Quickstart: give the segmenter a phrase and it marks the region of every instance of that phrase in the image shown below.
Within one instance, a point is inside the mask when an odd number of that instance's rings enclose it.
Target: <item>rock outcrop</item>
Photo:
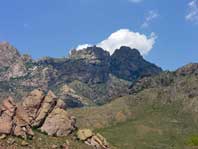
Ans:
[[[75,118],[74,117],[70,117],[67,112],[63,109],[57,108],[55,108],[48,116],[45,121],[41,128],[41,131],[46,133],[51,136],[67,136],[73,132],[76,128],[75,124],[76,122]]]
[[[78,107],[82,107],[90,104],[85,101],[85,97],[83,97],[77,94],[77,92],[72,88],[65,84],[65,86],[64,84],[60,90],[60,93],[58,95],[61,99],[65,99],[62,101],[64,101],[67,107],[73,108]]]
[[[52,91],[49,91],[46,95],[43,91],[36,89],[23,98],[22,102],[16,105],[11,97],[7,98],[9,99],[4,100],[2,105],[0,109],[0,134],[12,135],[17,136],[24,137],[22,138],[32,137],[34,134],[32,130],[33,126],[35,128],[41,129],[41,131],[45,132],[49,135],[58,136],[66,136],[72,133],[76,128],[75,124],[76,122],[74,117],[69,116],[69,115],[63,108],[65,107],[64,102],[57,98]]]
[[[35,134],[32,131],[31,126],[29,122],[28,116],[21,106],[18,106],[16,105],[11,97],[10,97],[3,101],[3,102],[2,106],[0,110],[0,134],[13,135],[22,137],[24,138],[31,137]]]
[[[8,67],[13,64],[14,61],[19,60],[20,60],[20,55],[16,48],[15,48],[12,46],[7,42],[1,42],[0,45],[0,55],[1,53],[0,60],[0,65],[1,69],[3,67]]]
[[[20,54],[17,50],[16,48],[15,48],[7,42],[4,42],[0,43],[0,67],[1,69],[0,80],[9,80],[11,78],[15,78],[20,77],[25,75],[27,71],[25,65],[25,64]]]
[[[26,96],[23,99],[20,103],[16,104],[12,98],[10,97],[4,100],[0,108],[0,131],[1,139],[5,139],[6,135],[10,135],[24,138],[25,139],[34,137],[34,134],[31,128],[36,128],[50,136],[54,136],[58,137],[63,136],[67,136],[73,133],[77,129],[76,124],[76,119],[72,116],[70,116],[68,112],[64,110],[65,106],[64,102],[58,98],[51,90],[46,95],[44,91],[37,89],[31,92]],[[82,141],[86,144],[93,147],[97,149],[109,149],[109,146],[105,138],[99,134],[94,134],[91,130],[87,129],[80,129],[77,133],[77,138]],[[21,141],[21,146],[29,146],[29,143],[25,141]],[[62,148],[68,148],[68,143],[62,146]],[[7,143],[12,145],[15,143],[12,141],[11,143]]]
[[[92,146],[97,149],[108,149],[110,148],[105,138],[101,135],[99,133],[95,134],[89,129],[81,129],[79,130],[78,130],[77,134],[77,138],[82,141],[84,141],[84,143],[90,146]]]
[[[24,98],[22,101],[22,106],[28,115],[30,123],[33,124],[38,115],[38,112],[40,109],[45,96],[43,91],[37,89],[31,92],[25,97]]]
[[[34,127],[38,127],[42,125],[45,120],[45,119],[52,111],[56,105],[58,99],[54,94],[52,91],[49,91],[40,105],[41,105],[40,109],[37,111],[37,115],[34,121],[33,125]]]
[[[140,52],[136,49],[132,49],[124,46],[119,49],[115,50],[114,54],[111,57],[111,61],[110,70],[112,74],[119,78],[130,81],[134,81],[144,76],[149,76],[159,74],[162,70],[161,68],[147,61],[141,56]]]
[[[67,106],[71,108],[87,106],[98,104],[99,105],[104,104],[120,96],[128,94],[127,88],[129,87],[131,83],[144,76],[153,75],[157,74],[162,71],[160,68],[155,65],[150,63],[144,59],[136,49],[131,49],[128,47],[122,47],[116,50],[113,55],[101,48],[95,46],[86,48],[82,50],[73,50],[68,57],[60,58],[53,58],[47,57],[36,60],[31,59],[31,57],[27,55],[21,55],[16,48],[6,42],[0,43],[0,100],[10,95],[14,96],[17,100],[21,100],[21,98],[32,90],[38,88],[40,88],[45,91],[52,90],[56,95],[61,96],[62,100],[66,102]],[[64,93],[62,88],[65,84],[74,90],[78,91],[78,93]]]
[[[194,74],[198,75],[198,63],[192,63],[190,64],[189,64],[185,66],[183,66],[183,67],[178,69],[176,72],[177,75],[183,75],[184,76]]]

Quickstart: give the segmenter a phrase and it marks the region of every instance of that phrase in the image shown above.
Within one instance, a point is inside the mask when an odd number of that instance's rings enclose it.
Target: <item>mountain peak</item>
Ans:
[[[3,45],[8,45],[10,44],[6,41],[2,41],[1,43],[0,41],[0,46]]]
[[[112,74],[113,74],[118,77],[127,80],[132,81],[137,79],[143,76],[152,75],[157,74],[162,71],[162,69],[151,63],[145,60],[137,49],[132,49],[129,47],[123,46],[119,49],[115,50],[114,54],[111,57],[111,69],[110,67]]]
[[[20,58],[20,55],[17,49],[12,46],[12,45],[5,41],[3,42],[1,42],[0,45],[0,67],[7,67],[11,65],[12,63]]]
[[[140,53],[137,49],[131,49],[131,48],[126,46],[122,46],[122,47],[119,48],[121,49],[116,49],[114,53],[112,54],[115,55],[119,55],[121,57],[125,56],[123,57],[127,58],[125,57],[130,58],[136,58],[137,59],[142,58],[141,54]]]
[[[71,55],[68,57],[71,59],[76,59],[74,60],[78,59],[85,60],[91,63],[93,63],[101,61],[108,59],[109,59],[110,55],[109,52],[106,51],[99,47],[94,46],[92,47],[88,47],[84,49],[80,50],[75,50],[75,49],[71,51]]]
[[[194,74],[198,74],[198,63],[192,63],[188,64],[176,70],[177,75],[187,75]]]

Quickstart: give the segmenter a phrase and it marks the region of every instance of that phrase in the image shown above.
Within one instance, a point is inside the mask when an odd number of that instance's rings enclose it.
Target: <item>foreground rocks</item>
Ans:
[[[69,117],[68,113],[64,110],[59,108],[55,108],[49,115],[46,119],[42,127],[41,126],[41,131],[44,132],[45,132],[49,135],[54,136],[67,136],[73,132],[76,128],[75,124],[76,122],[75,118],[71,117]]]
[[[18,106],[14,103],[12,98],[10,97],[5,100],[4,100],[2,105],[0,109],[0,134],[4,134],[9,135],[11,134],[17,136],[24,137],[22,138],[32,137],[34,134],[31,128],[31,126],[29,122],[28,117],[25,112],[21,106],[17,107]]]
[[[34,90],[25,97],[24,98],[21,103],[17,104],[15,104],[13,99],[10,97],[3,101],[2,105],[0,109],[0,134],[12,135],[24,138],[31,137],[34,135],[32,128],[37,128],[46,133],[49,135],[58,136],[66,136],[73,132],[76,128],[75,123],[76,123],[75,118],[69,116],[67,112],[61,108],[64,107],[64,103],[59,99],[50,91],[49,91],[46,96],[43,91],[39,90]]]
[[[84,143],[85,143],[90,146],[92,146],[97,149],[108,149],[110,148],[105,138],[101,135],[99,133],[95,134],[89,129],[81,129],[77,132],[77,136],[79,140],[84,141]]]
[[[68,114],[68,112],[64,110],[65,106],[65,103],[54,95],[53,91],[49,91],[46,95],[42,90],[36,89],[23,98],[22,102],[16,104],[12,97],[8,97],[8,98],[4,100],[0,108],[0,139],[2,140],[9,136],[15,136],[20,137],[24,139],[20,145],[24,147],[30,144],[24,140],[29,138],[33,138],[34,134],[31,128],[36,128],[50,136],[67,136],[73,133],[77,129],[76,124],[76,119]],[[93,147],[97,149],[108,149],[109,147],[106,141],[106,139],[99,134],[94,134],[91,130],[87,129],[80,129],[77,133],[77,138],[82,141],[86,144]],[[13,138],[7,138],[7,145],[14,145],[15,142],[13,140],[9,140]],[[68,149],[69,145],[68,144],[63,144],[62,148]],[[55,148],[55,145],[52,147]]]

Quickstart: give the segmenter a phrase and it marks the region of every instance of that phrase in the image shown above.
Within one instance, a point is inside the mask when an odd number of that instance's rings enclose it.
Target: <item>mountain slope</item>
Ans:
[[[198,103],[198,96],[197,92],[198,88],[198,77],[197,72],[198,64],[190,64],[183,67],[174,72],[165,72],[153,77],[149,77],[142,79],[148,81],[141,84],[141,81],[135,82],[131,89],[132,95],[128,95],[117,99],[108,104],[100,107],[96,107],[80,109],[71,109],[70,112],[77,117],[79,126],[84,127],[92,127],[104,135],[110,142],[110,143],[119,148],[123,148],[130,149],[134,148],[149,149],[157,148],[161,149],[168,148],[174,148],[178,149],[185,148],[190,148],[190,147],[188,141],[193,136],[198,134],[198,109],[197,111]]]
[[[150,63],[143,59],[143,58],[139,52],[135,49],[131,49],[128,47],[124,47],[124,46],[119,49],[117,49],[111,57],[111,65],[110,67],[111,73],[119,78],[121,78],[125,80],[134,81],[142,77],[157,74],[162,71],[162,69],[153,64]]]
[[[115,52],[112,56],[106,51],[101,48],[94,46],[78,51],[72,50],[68,58],[51,58],[47,57],[39,60],[32,60],[28,55],[20,55],[16,49],[8,43],[2,43],[0,46],[0,64],[2,65],[0,75],[0,99],[8,95],[12,95],[19,99],[33,89],[40,88],[46,91],[50,89],[63,99],[68,105],[68,107],[77,107],[88,106],[98,104],[103,104],[108,102],[115,98],[128,94],[130,83],[146,75],[156,75],[162,71],[160,68],[144,60],[143,58],[137,50],[126,47],[122,47]],[[65,86],[69,87],[73,92],[72,94],[63,90]]]

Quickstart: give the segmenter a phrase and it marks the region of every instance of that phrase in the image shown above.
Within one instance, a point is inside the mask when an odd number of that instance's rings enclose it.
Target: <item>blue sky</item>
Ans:
[[[160,66],[164,69],[173,70],[186,64],[192,62],[198,62],[198,0],[115,0],[34,0],[14,0],[0,0],[0,41],[8,41],[17,48],[20,52],[29,54],[33,56],[33,58],[39,58],[44,56],[61,57],[66,56],[70,49],[77,47],[78,45],[87,43],[92,44],[98,44],[108,38],[113,33],[117,33],[120,29],[124,29],[130,33],[138,33],[148,39],[155,38],[151,48],[145,48],[147,51],[144,57],[148,60]],[[127,38],[129,43],[133,38]],[[152,33],[155,37],[151,37]]]

